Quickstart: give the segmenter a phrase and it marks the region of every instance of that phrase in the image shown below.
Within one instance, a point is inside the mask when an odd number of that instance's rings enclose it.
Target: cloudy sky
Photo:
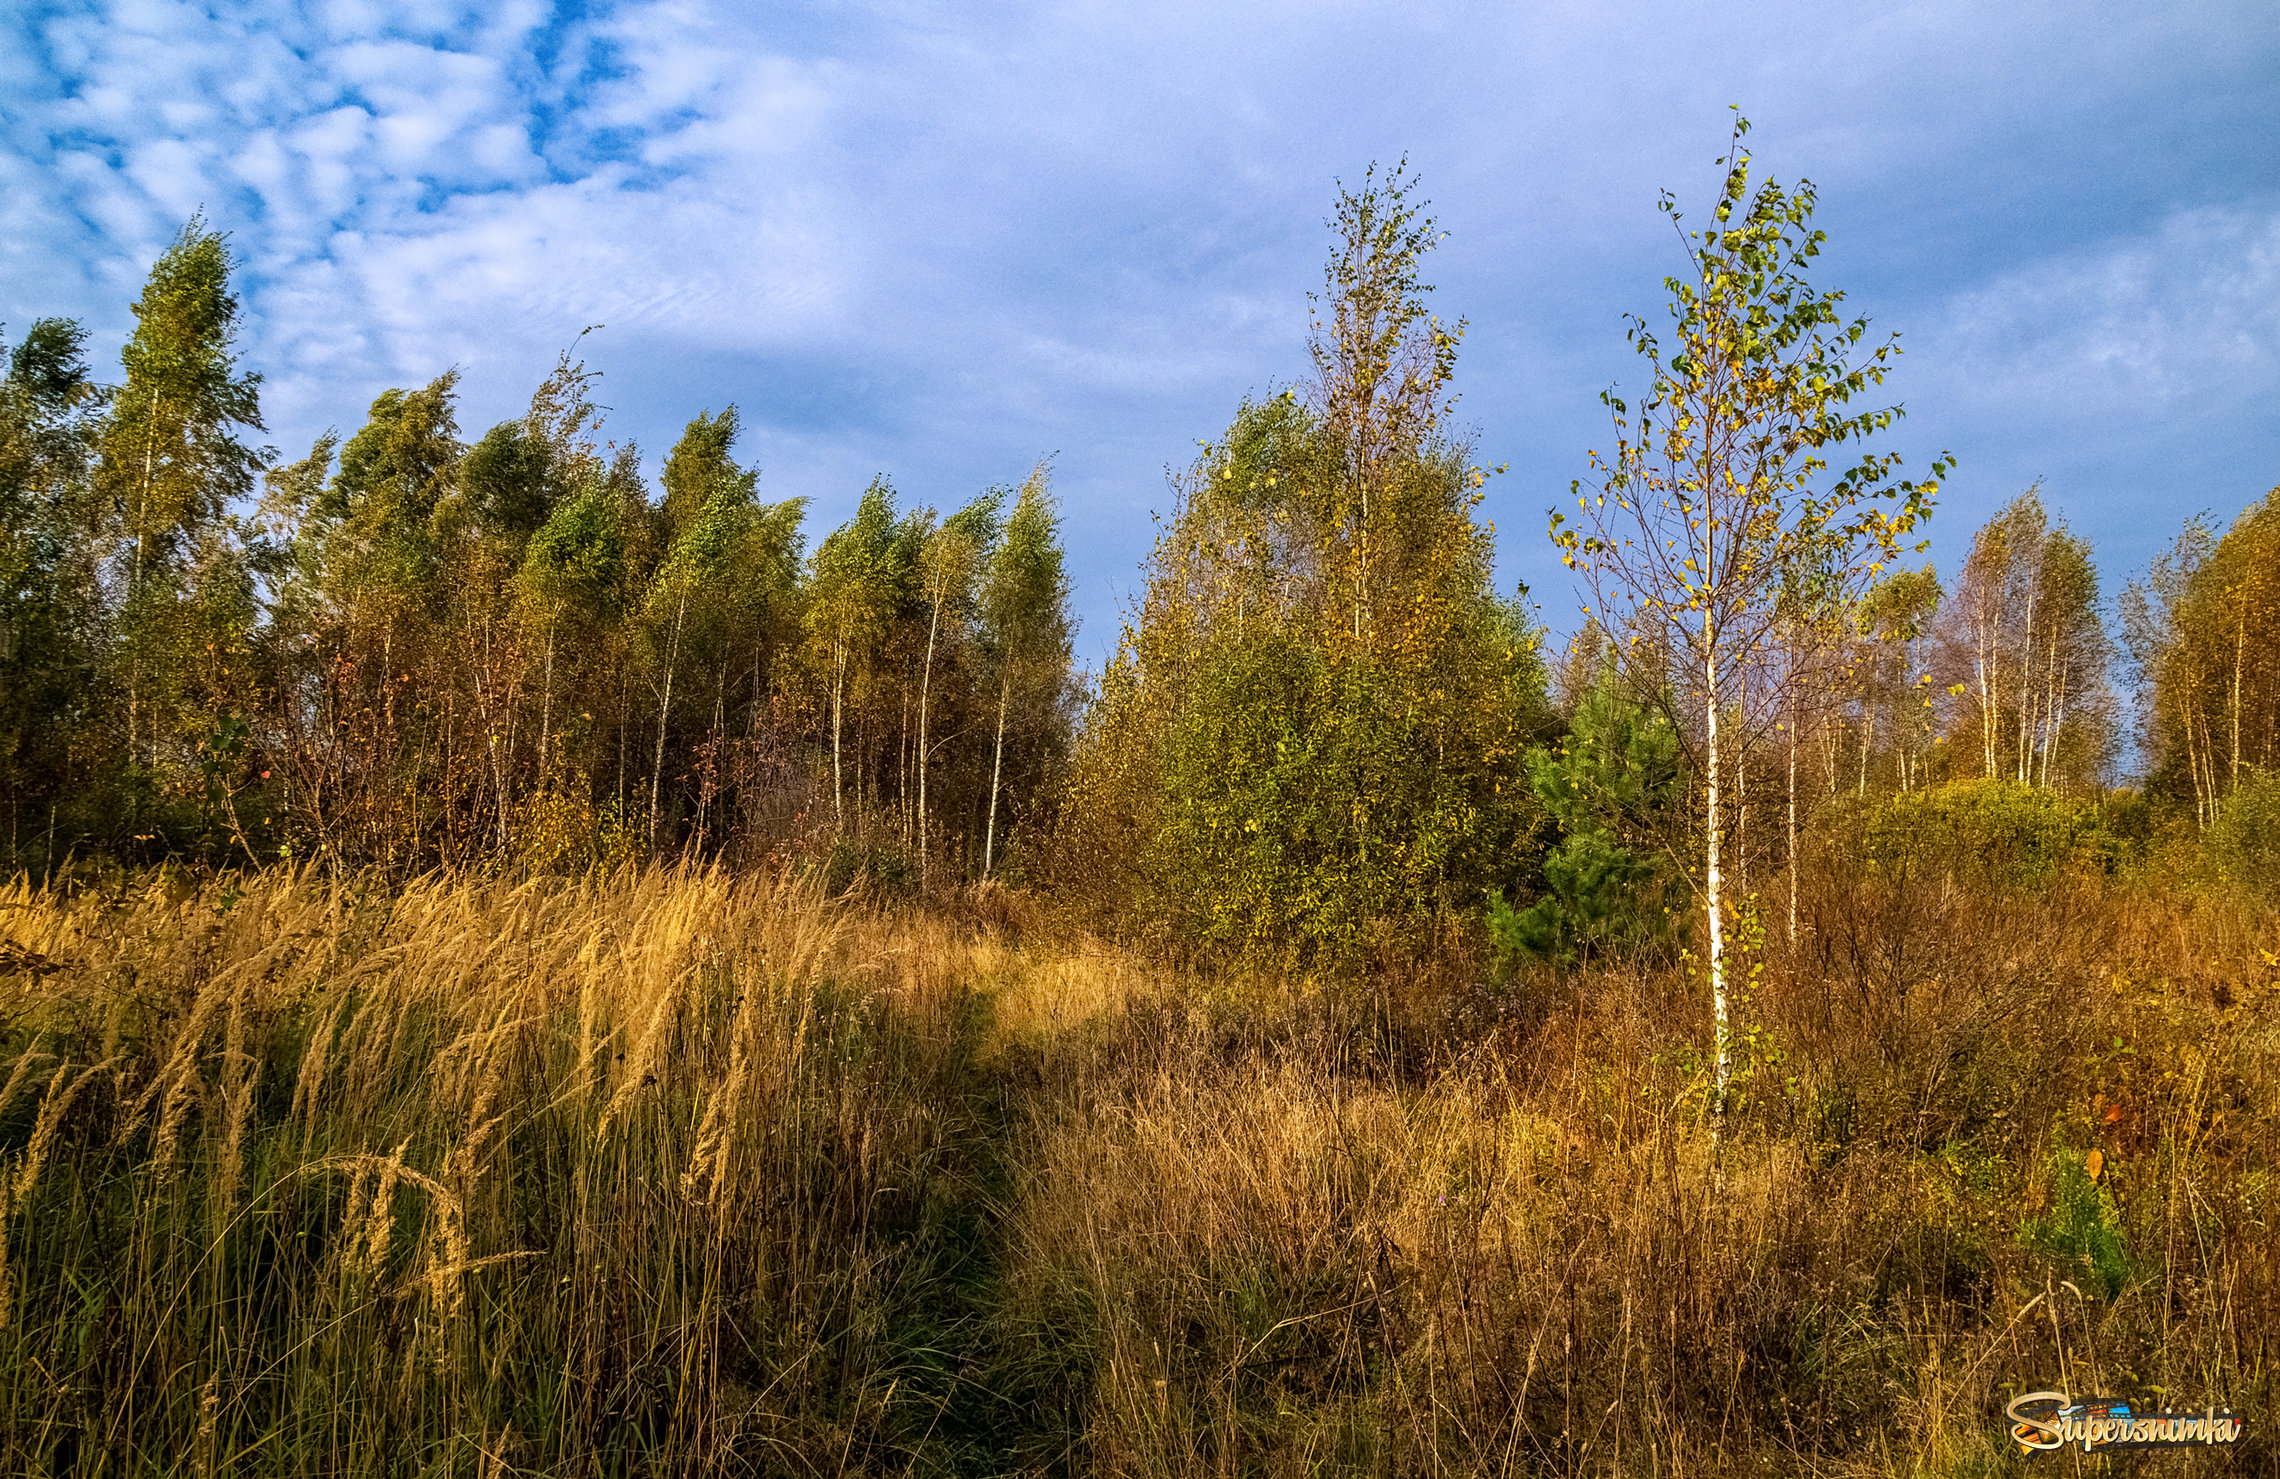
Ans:
[[[1066,509],[1088,661],[1101,660],[1167,497],[1164,472],[1224,426],[1238,399],[1298,376],[1336,181],[1406,155],[1448,235],[1429,272],[1441,313],[1470,320],[1459,383],[1482,460],[1510,465],[1489,487],[1503,582],[1528,581],[1555,628],[1571,624],[1574,600],[1543,540],[1544,516],[1602,438],[1601,389],[1637,381],[1619,316],[1659,309],[1661,277],[1682,263],[1656,192],[1704,201],[1734,103],[1749,113],[1760,168],[1819,187],[1824,275],[1908,351],[1888,390],[1910,413],[1892,444],[1920,466],[1943,448],[1962,457],[1933,528],[1947,570],[1984,516],[2036,478],[2119,586],[2198,508],[2227,519],[2280,480],[2280,9],[2269,0],[2072,4],[1335,3],[796,3],[198,4],[124,2],[9,6],[0,21],[0,318],[11,341],[34,316],[80,316],[111,363],[148,262],[194,210],[232,234],[251,318],[245,357],[265,375],[269,439],[292,456],[329,425],[352,431],[377,392],[462,367],[466,434],[517,413],[558,352],[589,324],[613,434],[660,454],[694,412],[736,402],[768,497],[807,496],[834,523],[878,471],[912,500],[947,507],[1051,454]]]

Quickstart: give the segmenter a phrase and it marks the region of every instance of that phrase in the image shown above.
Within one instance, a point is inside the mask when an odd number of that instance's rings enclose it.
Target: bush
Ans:
[[[2270,898],[2280,887],[2280,773],[2255,775],[2221,803],[2203,841],[2207,856],[2230,884]]]
[[[1864,838],[1871,865],[1884,870],[1940,870],[1963,881],[2041,889],[2069,872],[2109,873],[2120,858],[2121,843],[2106,827],[2096,804],[2025,784],[2001,780],[1971,780],[1898,794],[1874,808],[1867,819]]]
[[[2134,1277],[2136,1270],[2112,1193],[2101,1180],[2102,1156],[2097,1152],[2079,1153],[2060,1147],[2053,1160],[2049,1206],[2022,1224],[2022,1237],[2045,1254],[2060,1273],[2084,1280],[2112,1300]]]
[[[821,870],[821,886],[826,896],[838,898],[865,886],[893,896],[908,892],[912,880],[909,860],[898,851],[853,838],[834,838]]]

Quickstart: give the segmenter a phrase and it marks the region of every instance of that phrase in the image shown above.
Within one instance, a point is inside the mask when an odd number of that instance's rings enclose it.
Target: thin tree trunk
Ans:
[[[1705,812],[1707,827],[1706,852],[1706,906],[1710,978],[1714,1017],[1714,1057],[1715,1113],[1722,1124],[1730,1075],[1729,1016],[1725,976],[1725,946],[1721,910],[1722,903],[1721,852],[1719,692],[1716,653],[1707,611],[1703,626],[1707,699],[1706,753],[1707,789]]]
[[[550,615],[547,626],[546,645],[543,664],[542,703],[542,725],[539,752],[539,777],[542,788],[550,784],[548,770],[550,758],[552,673],[555,658],[557,618]]]
[[[2042,708],[2043,726],[2041,737],[2041,784],[2048,785],[2051,752],[2056,745],[2058,716],[2063,707],[2065,665],[2061,661],[2056,622],[2046,646],[2046,682]]]
[[[996,733],[988,814],[985,832],[985,855],[982,876],[985,880],[990,876],[994,855],[994,827],[997,814],[1007,713],[1010,695],[1010,672],[1001,679],[1001,700]]]
[[[2206,793],[2194,736],[2191,707],[2181,703],[2179,707],[2189,773],[2195,795],[2196,824],[2198,828],[2205,828],[2207,819]]]
[[[1996,758],[1996,728],[1999,710],[1999,688],[1995,644],[1995,618],[1983,609],[1976,624],[1975,663],[1980,681],[1980,698],[1982,709],[1983,774],[1991,780],[1999,775]]]
[[[1786,849],[1788,872],[1788,941],[1794,946],[1797,936],[1798,899],[1799,893],[1797,835],[1797,705],[1793,700],[1791,721],[1788,727]]]
[[[2188,754],[2196,782],[2199,822],[2204,829],[2213,822],[2218,796],[2213,739],[2210,726],[2205,715],[2200,716],[2197,724],[2195,715],[2189,707],[2186,718]]]
[[[496,799],[496,836],[498,846],[503,853],[509,845],[509,806],[505,768],[501,760],[499,742],[491,731],[486,712],[486,755],[490,762],[491,778]]]
[[[494,722],[494,701],[501,696],[494,693],[492,680],[495,672],[491,624],[486,622],[481,647],[480,667],[476,679],[477,696],[482,704],[486,755],[489,760],[497,803],[497,834],[499,846],[503,852],[509,845],[509,799],[506,759],[502,756],[499,731],[504,726]],[[509,732],[507,744],[513,743]]]
[[[510,635],[508,639],[513,661],[504,682],[506,783],[510,791],[516,774],[515,756],[518,752],[520,735],[520,681],[523,675],[522,650]],[[500,625],[495,620],[486,624],[493,626]]]
[[[716,680],[716,704],[708,735],[704,775],[700,785],[696,838],[696,850],[701,856],[706,846],[710,804],[719,787],[720,759],[725,702],[725,686],[727,660],[724,654]]]
[[[922,673],[922,683],[919,701],[919,740],[917,757],[917,847],[921,889],[928,884],[928,812],[927,801],[929,758],[929,708],[932,661],[935,653],[942,597],[938,591],[930,617],[929,636]]]
[[[832,755],[834,786],[835,828],[844,832],[844,787],[842,765],[842,720],[847,654],[846,645],[843,640],[837,645],[835,653],[835,677],[832,702]]]
[[[2236,609],[2236,650],[2230,700],[2231,740],[2230,789],[2237,790],[2240,784],[2241,750],[2242,679],[2245,649],[2245,619]]]
[[[1734,850],[1738,890],[1747,899],[1749,895],[1748,869],[1749,855],[1747,836],[1747,778],[1748,770],[1746,753],[1738,753],[1734,761],[1737,807],[1737,824]]]
[[[1920,690],[1911,679],[1904,707],[1912,722],[1904,729],[1900,742],[1900,788],[1903,793],[1912,789],[1917,755],[1917,740],[1925,730],[1925,724],[1917,696]],[[1922,677],[1922,663],[1918,642],[1910,641],[1906,672]]]
[[[649,844],[652,854],[656,850],[660,811],[662,765],[666,746],[668,717],[677,661],[678,643],[685,617],[687,601],[685,594],[676,604],[676,618],[668,650],[666,670],[659,711],[658,734],[655,750],[649,811]]]
[[[2020,658],[2019,710],[2015,779],[2023,783],[2031,779],[2028,760],[2033,713],[2031,677],[2035,631],[2034,620],[2036,592],[2030,587],[2026,615],[2026,646]]]
[[[2044,744],[2041,783],[2047,788],[2050,784],[2051,771],[2056,748],[2063,734],[2064,713],[2069,686],[2071,658],[2060,665],[2052,691],[2047,733]]]

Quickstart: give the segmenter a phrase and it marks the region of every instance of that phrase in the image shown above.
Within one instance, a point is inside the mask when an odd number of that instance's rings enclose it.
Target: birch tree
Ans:
[[[1784,860],[1787,879],[1787,937],[1793,945],[1798,937],[1800,862],[1799,762],[1801,737],[1808,725],[1820,720],[1825,730],[1842,680],[1858,666],[1855,613],[1845,608],[1845,580],[1816,559],[1792,559],[1773,595],[1773,630],[1760,665],[1758,688],[1768,693],[1782,741],[1785,790]]]
[[[1179,492],[1073,763],[1064,858],[1082,858],[1083,888],[1112,895],[1127,887],[1138,916],[1211,944],[1288,958],[1361,958],[1392,932],[1483,905],[1490,888],[1511,884],[1543,814],[1526,787],[1520,758],[1546,720],[1538,634],[1524,607],[1494,591],[1492,531],[1476,514],[1488,476],[1449,422],[1458,331],[1427,311],[1421,258],[1441,236],[1401,169],[1340,194],[1314,340],[1312,385],[1242,404],[1221,442],[1204,443]]]
[[[892,486],[880,477],[864,492],[854,519],[824,537],[811,562],[804,622],[811,665],[820,673],[828,695],[835,823],[844,828],[846,818],[845,715],[852,686],[860,698],[899,608],[910,577],[906,542],[899,537]]]
[[[758,470],[739,468],[729,456],[737,429],[736,412],[732,406],[718,416],[703,414],[691,421],[664,467],[667,554],[645,602],[657,675],[658,713],[649,807],[649,841],[654,849],[661,823],[662,780],[674,692],[693,618],[709,628],[744,520],[752,505]]]
[[[975,576],[998,537],[1004,490],[989,490],[932,530],[918,554],[919,575],[927,616],[927,634],[921,673],[916,758],[916,842],[922,887],[926,880],[928,864],[928,778],[933,756],[930,722],[933,711],[931,699],[937,652],[945,636],[945,618],[961,630],[969,616]]]
[[[1896,570],[1877,584],[1864,603],[1861,622],[1866,649],[1861,665],[1864,719],[1870,737],[1881,733],[1891,747],[1895,788],[1904,792],[1917,785],[1924,747],[1931,741],[1933,701],[1928,692],[1933,680],[1926,664],[1926,645],[1942,596],[1935,570],[1929,563],[1917,570]]]
[[[1441,238],[1435,222],[1411,196],[1417,184],[1404,159],[1381,180],[1372,164],[1359,192],[1342,191],[1329,223],[1337,245],[1327,265],[1309,348],[1315,371],[1309,399],[1333,458],[1316,499],[1319,517],[1337,532],[1350,587],[1346,597],[1352,641],[1365,644],[1372,624],[1372,589],[1388,560],[1401,554],[1396,482],[1408,483],[1418,450],[1442,435],[1463,321],[1448,326],[1428,313],[1421,264]]]
[[[1896,421],[1900,408],[1854,409],[1891,369],[1897,337],[1870,342],[1867,319],[1841,316],[1842,293],[1818,289],[1808,276],[1826,236],[1810,226],[1816,197],[1811,184],[1754,183],[1738,115],[1710,225],[1688,232],[1669,193],[1659,203],[1686,243],[1688,272],[1668,279],[1669,345],[1643,317],[1628,317],[1628,341],[1646,362],[1651,384],[1635,408],[1609,391],[1614,450],[1591,456],[1592,486],[1577,482],[1575,518],[1554,509],[1549,534],[1588,592],[1588,611],[1610,629],[1642,631],[1686,663],[1685,681],[1640,697],[1669,704],[1689,762],[1700,781],[1700,880],[1713,1018],[1714,1102],[1723,1109],[1732,1069],[1723,864],[1723,767],[1784,708],[1780,682],[1766,682],[1784,580],[1802,566],[1818,571],[1832,598],[1865,588],[1899,553],[1930,510],[1946,458],[1921,482],[1898,478],[1899,458],[1857,446]]]
[[[566,625],[573,636],[583,636],[613,622],[619,615],[626,540],[616,518],[617,511],[597,475],[557,505],[530,541],[515,580],[525,619],[541,632],[542,660],[540,732],[536,759],[540,786],[552,785],[557,652]]]
[[[2157,775],[2165,781],[2183,764],[2203,825],[2213,818],[2219,801],[2280,759],[2280,616],[2280,488],[2243,512],[2218,539],[2196,519],[2183,539],[2124,599],[2125,624],[2134,658],[2153,690],[2148,737]]]
[[[1959,739],[1975,730],[1980,775],[2036,785],[2093,785],[2103,772],[2112,747],[2112,700],[2105,683],[2111,645],[2099,613],[2098,579],[2088,546],[2047,514],[2035,487],[2006,504],[1976,533],[1953,599],[1943,608],[1939,625],[1950,678],[1949,693],[1970,705],[1957,719]]]
[[[2187,595],[2218,543],[2205,513],[2190,516],[2173,545],[2152,561],[2147,573],[2127,585],[2120,599],[2123,641],[2140,701],[2140,739],[2150,759],[2148,789],[2179,791],[2177,772],[2181,767],[2194,802],[2196,825],[2207,826],[2214,806],[2213,769],[2206,764],[2206,734],[2197,723],[2195,696],[2201,687],[2202,655],[2181,639]]]
[[[130,758],[156,767],[183,664],[185,597],[195,598],[195,552],[221,525],[232,502],[249,496],[269,453],[240,441],[240,430],[262,431],[258,373],[240,373],[235,352],[240,307],[228,284],[233,267],[223,236],[194,217],[155,264],[134,312],[138,324],[121,353],[126,382],[116,390],[100,439],[96,490],[115,522],[118,652],[126,701],[126,747]]]
[[[1069,585],[1059,540],[1057,511],[1050,492],[1048,468],[1041,464],[1021,486],[1003,534],[984,570],[978,598],[988,673],[994,680],[996,709],[987,802],[982,877],[988,879],[994,865],[994,846],[1004,774],[1009,722],[1017,696],[1025,713],[1051,703],[1066,685],[1070,652]]]

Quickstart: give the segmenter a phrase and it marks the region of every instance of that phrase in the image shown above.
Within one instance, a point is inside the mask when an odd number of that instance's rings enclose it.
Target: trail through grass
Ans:
[[[1715,1135],[1703,1110],[1700,995],[1680,972],[1547,977],[1499,993],[1432,971],[1320,980],[1210,979],[1096,945],[1020,940],[950,909],[875,910],[782,882],[684,870],[579,884],[436,878],[400,885],[272,874],[208,884],[162,877],[68,892],[0,888],[0,1472],[85,1475],[1208,1474],[1952,1474],[2008,1471],[1998,1410],[2022,1382],[2250,1415],[2249,1467],[2271,1463],[2280,1344],[2280,986],[2270,918],[2158,898],[1905,892],[1874,878],[1817,884],[1813,954],[1770,955],[1751,1011],[1742,1098]]]

